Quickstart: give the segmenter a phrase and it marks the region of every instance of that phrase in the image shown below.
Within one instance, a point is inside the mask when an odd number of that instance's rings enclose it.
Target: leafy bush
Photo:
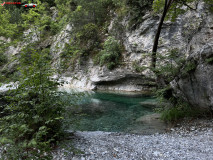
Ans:
[[[2,53],[0,53],[0,66],[1,66],[6,63],[7,63],[7,57]]]
[[[179,74],[183,77],[186,77],[188,73],[189,73],[195,70],[197,66],[197,62],[193,60],[189,61],[187,61],[183,67],[181,71],[181,74]]]
[[[15,24],[10,23],[10,20],[11,16],[8,10],[7,11],[4,7],[0,7],[0,35],[8,38],[10,37],[11,38],[14,36],[17,30],[17,25]]]
[[[108,37],[108,38],[104,43],[103,50],[98,53],[100,54],[96,55],[95,59],[95,63],[98,64],[103,65],[105,64],[110,70],[116,67],[119,63],[119,61],[121,57],[121,51],[122,53],[121,47],[118,41],[113,37]]]
[[[165,55],[157,54],[157,59],[159,59],[157,66],[153,69],[155,73],[156,73],[158,77],[162,77],[167,86],[175,77],[176,76],[180,73],[180,71],[183,66],[185,62],[185,58],[179,53],[178,49],[171,49],[169,52],[164,54]]]
[[[22,13],[21,16],[23,20],[23,22],[20,26],[26,30],[29,29],[41,39],[46,39],[48,36],[56,34],[61,28],[62,23],[63,24],[59,19],[58,23],[52,20],[50,12],[51,11],[46,8],[48,8],[48,4],[46,3],[41,3],[41,1],[37,0],[37,7],[35,8],[30,9],[25,12]]]
[[[213,64],[213,57],[210,57],[206,59],[204,60],[209,64]]]
[[[60,64],[62,70],[67,71],[67,70],[71,65],[72,69],[73,69],[76,63],[74,63],[78,60],[76,59],[79,59],[82,54],[82,50],[78,48],[79,47],[75,45],[73,46],[69,44],[65,44],[65,48],[63,53],[60,54],[61,61]]]
[[[142,21],[142,18],[145,14],[147,10],[151,9],[152,3],[152,1],[148,0],[126,0],[126,5],[130,14],[130,19],[129,26],[131,29],[135,29]]]
[[[194,108],[187,103],[179,99],[175,105],[175,106],[168,108],[164,108],[161,115],[161,119],[165,121],[172,122],[176,122],[184,118],[190,118],[201,117],[208,114],[207,111],[199,109],[200,108]]]
[[[163,55],[157,54],[157,58],[159,59],[159,62],[154,70],[157,75],[163,77],[163,78],[167,85],[168,84],[178,75],[185,76],[187,76],[187,74],[195,70],[197,66],[197,64],[196,60],[190,59],[192,60],[185,60],[185,57],[181,55],[177,49],[172,49],[167,53]]]
[[[93,24],[94,23],[91,23],[84,25],[81,31],[77,32],[76,37],[76,39],[75,44],[79,44],[77,45],[82,49],[84,53],[87,53],[92,50],[99,45],[100,41],[98,34],[98,29],[97,25]]]
[[[83,58],[84,58],[88,55],[94,55],[98,53],[102,48],[101,43],[105,36],[109,24],[108,20],[110,20],[110,15],[109,13],[111,8],[117,7],[121,5],[121,0],[93,0],[89,1],[85,0],[65,0],[63,4],[61,4],[60,0],[56,0],[57,7],[59,11],[59,17],[63,17],[65,13],[69,16],[68,20],[72,25],[72,37],[70,43],[66,45],[64,52],[61,56],[62,60],[62,64],[64,68],[68,68],[71,64],[73,67],[77,60],[81,63]],[[109,68],[114,68],[116,65],[116,57],[118,56],[110,54],[110,56],[104,55],[102,56],[102,60],[97,61],[101,64],[106,63],[107,59],[113,59],[113,62],[111,64],[107,64]],[[68,58],[66,59],[62,57]]]
[[[93,24],[94,23],[90,23],[85,25],[84,24],[83,28],[73,35],[74,38],[71,39],[69,44],[66,44],[63,52],[60,56],[62,61],[61,60],[61,64],[62,68],[66,70],[70,66],[74,67],[75,64],[78,59],[80,63],[81,62],[81,58],[86,56],[97,51],[100,46],[100,42],[99,33],[97,25]]]
[[[73,25],[74,27],[74,29],[78,29],[85,25],[89,23],[93,23],[99,26],[100,26],[104,23],[105,23],[109,10],[109,6],[113,4],[112,0],[89,0],[91,1],[85,0],[64,0],[63,5],[60,0],[56,0],[57,7],[59,11],[59,15],[64,16],[62,15],[67,14],[69,15],[69,19]]]
[[[158,108],[155,108],[155,111],[161,113],[161,119],[167,122],[174,123],[184,118],[192,118],[205,117],[209,115],[211,113],[207,110],[193,107],[188,103],[183,100],[184,99],[174,97],[172,94],[172,90],[171,86],[167,86],[165,87],[156,91],[156,95],[160,103],[160,104]]]
[[[209,10],[213,13],[213,1],[211,0],[204,0],[209,6]]]
[[[49,25],[52,36],[53,35],[57,34],[61,29],[63,27],[60,27],[64,25],[63,24],[53,21],[51,21]]]
[[[188,72],[193,71],[196,67],[196,63],[193,61],[191,61],[187,63],[186,64],[184,68],[184,72]]]
[[[132,66],[136,72],[141,72],[145,70],[146,68],[147,70],[147,67],[141,66],[136,62],[138,61],[134,61],[132,64]]]
[[[39,53],[35,51],[30,55],[32,56],[31,63],[22,63],[25,62],[20,60],[21,64],[19,69],[23,76],[19,80],[19,85],[17,89],[11,91],[10,96],[7,97],[7,99],[10,103],[4,107],[3,113],[6,115],[0,118],[0,140],[1,146],[5,149],[3,157],[7,159],[51,159],[51,157],[48,153],[52,146],[54,144],[58,141],[63,134],[63,123],[64,107],[60,97],[63,94],[55,91],[56,87],[60,84],[49,77],[52,76],[53,72],[50,68],[50,61],[46,57],[45,53]]]

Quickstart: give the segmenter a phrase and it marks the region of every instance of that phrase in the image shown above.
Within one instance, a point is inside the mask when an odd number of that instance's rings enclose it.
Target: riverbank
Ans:
[[[97,132],[77,132],[70,136],[66,143],[67,148],[64,150],[58,150],[54,157],[55,160],[67,159],[78,160],[96,160],[94,159],[103,160],[133,160],[145,160],[156,159],[160,160],[171,159],[169,160],[176,159],[211,160],[213,159],[213,120],[197,119],[199,120],[188,121],[184,121],[175,128],[170,128],[167,133],[160,134],[144,135],[132,134],[118,133],[95,131]],[[74,146],[77,150],[78,154],[70,151]],[[63,153],[66,149],[68,153],[66,157]]]

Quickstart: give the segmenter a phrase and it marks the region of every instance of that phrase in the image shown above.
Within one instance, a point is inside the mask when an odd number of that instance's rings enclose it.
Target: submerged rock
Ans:
[[[152,134],[157,132],[160,133],[165,133],[165,132],[167,129],[167,125],[164,121],[160,119],[160,114],[156,113],[152,114],[151,114],[140,117],[137,120],[136,118],[136,123],[137,123],[141,124],[141,128],[138,124],[138,127],[134,129],[130,129],[132,130],[129,132],[133,133],[148,134]]]
[[[151,114],[143,116],[137,119],[136,118],[136,122],[147,123],[152,123],[154,119],[155,120],[157,120],[155,121],[160,120],[160,114],[156,113],[152,114]]]
[[[160,104],[156,101],[144,101],[139,103],[141,104],[141,105],[145,107],[157,108],[156,107]]]

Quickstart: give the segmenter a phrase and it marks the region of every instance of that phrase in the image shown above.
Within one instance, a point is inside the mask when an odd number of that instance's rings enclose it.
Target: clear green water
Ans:
[[[75,125],[71,125],[70,129],[74,130],[89,131],[98,131],[121,132],[131,132],[131,131],[142,127],[143,129],[143,124],[136,122],[136,119],[148,114],[154,113],[150,107],[142,106],[139,102],[148,101],[155,101],[154,97],[149,96],[134,94],[107,93],[96,92],[84,97],[79,104],[80,108],[79,110],[83,115],[78,119],[78,123]]]

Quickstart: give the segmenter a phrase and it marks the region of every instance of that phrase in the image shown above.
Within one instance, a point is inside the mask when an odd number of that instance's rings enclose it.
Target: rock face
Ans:
[[[131,31],[125,28],[128,24],[128,18],[124,18],[122,22],[116,23],[116,18],[113,20],[108,29],[111,34],[116,34],[118,31],[118,25],[123,29],[117,37],[124,43],[125,51],[123,54],[123,62],[118,68],[111,71],[105,67],[95,66],[91,58],[89,56],[83,63],[76,66],[74,72],[68,72],[64,75],[67,77],[75,77],[70,79],[70,86],[91,89],[116,90],[135,91],[140,91],[149,90],[154,87],[154,74],[149,69],[145,69],[140,72],[136,72],[133,63],[138,64],[136,65],[146,67],[150,66],[150,57],[144,56],[145,55],[150,54],[152,47],[155,33],[159,20],[159,16],[153,17],[149,12],[142,18],[143,22],[139,25],[137,29]],[[172,49],[176,49],[187,58],[195,56],[197,57],[201,52],[205,58],[211,50],[212,43],[212,14],[208,12],[204,2],[200,2],[197,6],[197,11],[188,11],[177,18],[176,22],[172,22],[168,21],[164,24],[159,42],[159,47],[158,52],[163,54]]]
[[[142,17],[143,22],[134,30],[127,29],[128,23],[128,17],[124,17],[123,21],[120,22],[115,16],[108,28],[108,32],[113,35],[123,43],[125,50],[122,54],[122,61],[120,66],[113,70],[109,70],[104,66],[98,66],[93,63],[93,59],[89,56],[84,58],[83,63],[76,63],[73,70],[69,69],[63,76],[68,82],[67,87],[75,87],[87,89],[113,90],[136,91],[146,91],[155,87],[155,75],[148,69],[146,67],[150,66],[150,58],[147,54],[149,55],[151,51],[155,34],[159,20],[159,16],[154,16],[150,13],[148,13]],[[189,10],[184,14],[179,16],[175,22],[166,21],[163,26],[159,42],[158,53],[163,54],[172,49],[177,49],[188,61],[192,60],[197,62],[197,68],[186,76],[178,76],[171,84],[174,90],[174,95],[183,98],[192,104],[200,107],[213,108],[213,68],[211,62],[209,62],[213,56],[213,14],[209,12],[205,3],[203,2],[199,2],[196,10]],[[47,46],[45,41],[43,48],[49,47],[51,53],[54,58],[53,67],[60,63],[60,55],[71,38],[72,32],[72,27],[69,23],[62,31],[50,39],[47,44]],[[12,56],[18,54],[21,49],[20,45],[16,46],[11,46],[6,53],[7,55]],[[144,67],[140,72],[136,72],[135,66],[133,64]],[[36,41],[38,38],[32,36],[32,41]]]
[[[187,54],[189,55],[187,59],[189,61],[196,61],[197,65],[196,68],[185,76],[180,76],[170,83],[173,88],[174,90],[174,96],[181,97],[194,106],[213,110],[213,62],[212,64],[213,56],[213,13],[207,13],[201,5],[197,7],[199,7],[199,11],[198,15],[202,16],[201,23],[198,32],[193,35],[188,45],[187,50]]]

